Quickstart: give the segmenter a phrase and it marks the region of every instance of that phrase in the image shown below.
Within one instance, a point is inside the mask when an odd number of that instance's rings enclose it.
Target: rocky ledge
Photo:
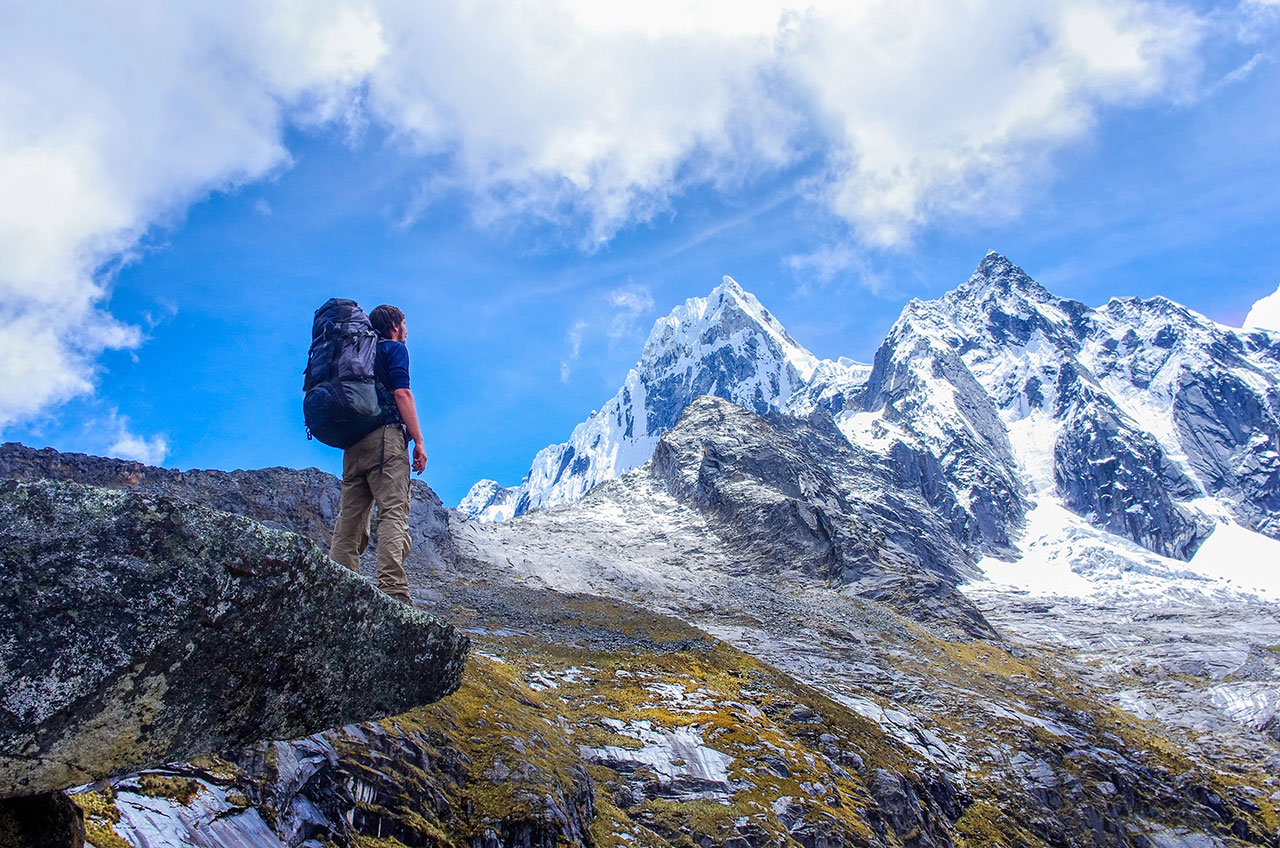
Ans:
[[[312,541],[241,517],[214,511],[172,497],[50,481],[31,483],[0,481],[0,797],[34,795],[265,739],[292,739],[327,728],[394,715],[441,698],[458,688],[470,642],[434,617],[388,599],[360,577],[331,562]]]

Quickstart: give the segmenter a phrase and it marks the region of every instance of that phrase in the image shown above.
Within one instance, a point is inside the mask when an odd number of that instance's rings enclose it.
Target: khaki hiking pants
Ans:
[[[401,601],[410,602],[408,584],[403,565],[410,547],[408,529],[410,464],[405,433],[399,425],[378,427],[344,452],[340,508],[331,542],[330,558],[356,572],[360,573],[360,556],[367,548],[370,537],[370,521],[375,503],[377,507],[377,586],[385,593]]]

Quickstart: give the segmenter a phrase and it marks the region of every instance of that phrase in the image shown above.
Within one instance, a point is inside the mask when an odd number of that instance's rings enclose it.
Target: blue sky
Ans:
[[[988,248],[1000,250],[1055,292],[1097,306],[1113,295],[1166,296],[1237,327],[1256,301],[1280,288],[1280,7],[1254,1],[1221,6],[1115,3],[976,4],[958,19],[948,6],[882,4],[792,12],[773,4],[692,4],[606,19],[594,5],[550,4],[512,20],[503,6],[441,4],[431,20],[397,3],[318,4],[304,21],[288,7],[211,7],[199,15],[144,4],[121,18],[75,9],[29,14],[0,37],[0,175],[0,300],[17,319],[0,335],[0,422],[4,439],[67,450],[130,455],[179,467],[340,466],[340,453],[304,439],[300,385],[312,311],[330,295],[397,304],[408,313],[413,376],[430,462],[425,479],[452,505],[482,476],[516,484],[538,448],[559,440],[620,386],[654,319],[732,274],[818,356],[869,359],[908,298],[934,298],[964,280]]]

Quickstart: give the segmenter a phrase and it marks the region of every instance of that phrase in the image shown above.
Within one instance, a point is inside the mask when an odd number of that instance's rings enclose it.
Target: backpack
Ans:
[[[352,300],[331,298],[316,311],[313,323],[312,340],[304,376],[303,412],[308,439],[314,438],[327,445],[346,449],[383,423],[384,415],[375,375],[378,338],[365,312]]]

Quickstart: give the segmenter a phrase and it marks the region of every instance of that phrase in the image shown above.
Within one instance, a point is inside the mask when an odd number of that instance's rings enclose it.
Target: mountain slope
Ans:
[[[1275,838],[1278,747],[1262,710],[1248,711],[1250,699],[1268,699],[1280,669],[1273,612],[1233,605],[1235,635],[1226,646],[1219,627],[1170,628],[1163,609],[1151,610],[1140,628],[1156,637],[1139,643],[1125,617],[1086,606],[1064,617],[1070,639],[1006,642],[985,628],[983,640],[967,638],[965,600],[943,590],[972,570],[964,548],[930,505],[935,477],[903,473],[904,462],[847,444],[829,419],[760,416],[713,397],[691,403],[649,463],[571,503],[495,524],[445,514],[444,568],[413,579],[414,599],[470,635],[478,648],[461,691],[438,705],[385,721],[227,753],[221,758],[124,779],[80,796],[94,830],[136,845],[197,843],[200,838],[265,848],[329,841],[339,844],[580,845],[762,845],[786,842],[880,846],[1269,844]],[[311,527],[310,497],[337,488],[337,480],[315,472],[180,473],[6,445],[0,456],[24,474],[95,475],[122,487],[213,493],[283,527]],[[989,592],[983,607],[1012,626],[1057,625],[1024,600]],[[1098,646],[1122,655],[1136,642],[1152,662],[1144,671],[1097,661]],[[1203,624],[1214,611],[1204,606],[1186,614]]]
[[[996,572],[1034,547],[1037,562],[1052,560],[1083,580],[1068,579],[1078,588],[1118,585],[1110,576],[1123,571],[1163,576],[1164,590],[1207,584],[1201,577],[1231,573],[1228,536],[1261,550],[1249,530],[1280,540],[1280,334],[1230,329],[1166,300],[1115,299],[1098,309],[1055,296],[998,253],[991,252],[966,282],[936,301],[910,301],[868,367],[849,360],[818,361],[796,343],[758,301],[728,279],[708,299],[693,299],[656,325],[641,360],[613,401],[574,431],[571,441],[542,450],[523,484],[507,490],[490,480],[478,483],[461,506],[464,514],[492,521],[581,497],[594,486],[644,462],[699,391],[719,396],[760,414],[773,410],[804,418],[828,413],[851,444],[882,457],[921,490],[957,542],[974,558],[986,557]],[[1199,582],[1180,583],[1178,562],[1191,559],[1216,531],[1210,564],[1200,563]]]

